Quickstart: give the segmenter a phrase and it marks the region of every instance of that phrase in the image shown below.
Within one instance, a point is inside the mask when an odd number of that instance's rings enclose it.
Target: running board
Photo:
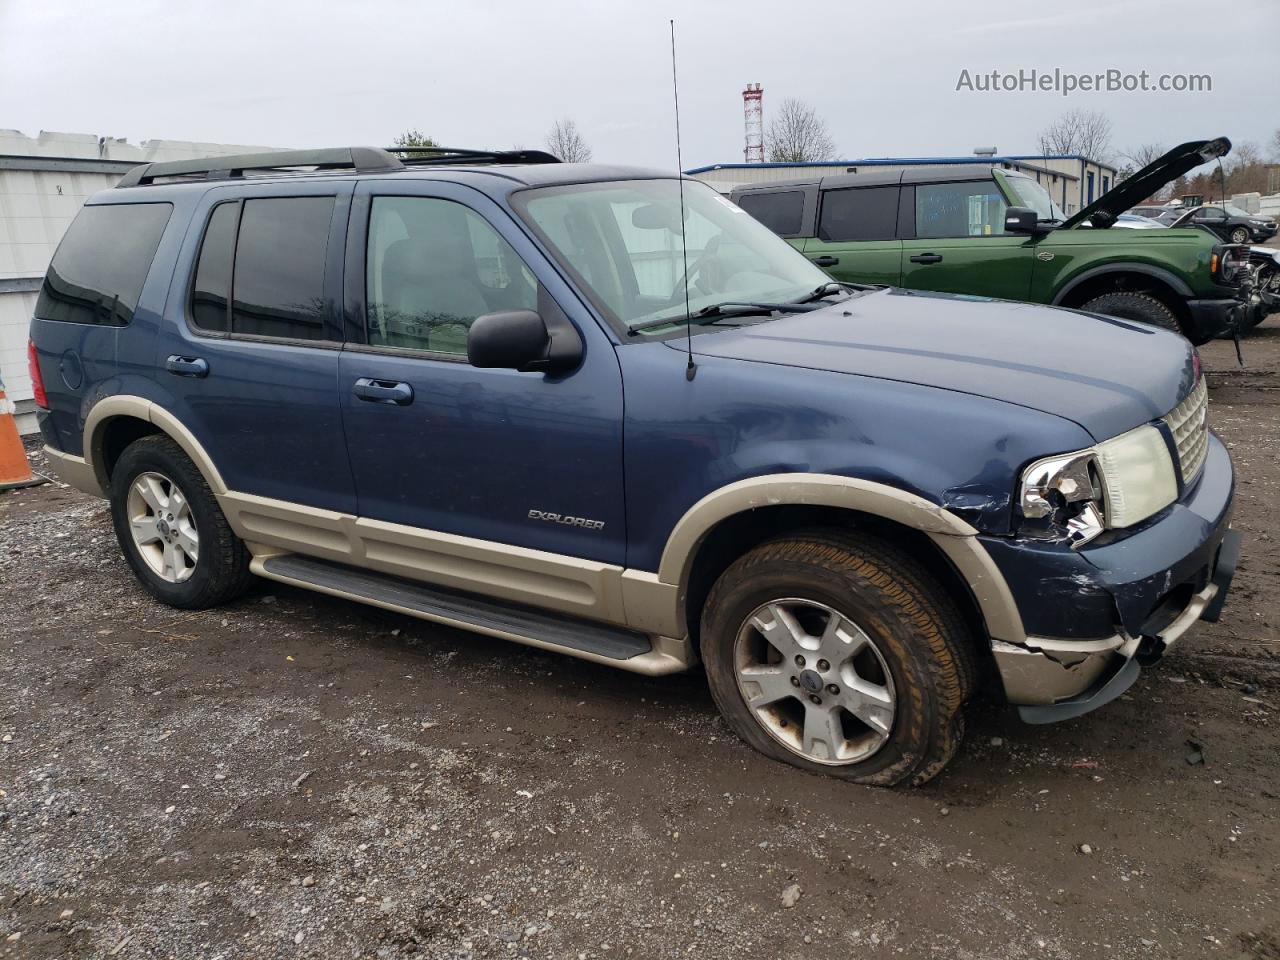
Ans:
[[[655,638],[616,626],[578,619],[414,582],[397,577],[294,554],[254,557],[250,570],[264,578],[352,600],[423,619],[570,655],[650,676],[687,670],[692,664],[687,642]]]

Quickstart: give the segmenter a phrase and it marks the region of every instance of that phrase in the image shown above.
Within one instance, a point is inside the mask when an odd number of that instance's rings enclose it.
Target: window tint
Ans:
[[[497,311],[537,309],[538,287],[536,279],[513,249],[482,217],[461,204],[435,198],[407,197],[375,197],[372,204],[367,259],[368,343],[465,356],[468,328],[477,316]]]
[[[792,236],[798,234],[801,230],[804,195],[802,191],[789,191],[772,193],[750,193],[740,196],[736,201],[738,205],[774,232],[784,236]]]
[[[294,197],[290,198],[247,199],[244,203],[236,251],[233,281],[232,329],[233,333],[313,340],[325,339],[323,284],[327,244],[334,203],[333,197]]]
[[[205,330],[225,332],[229,329],[228,314],[235,242],[235,233],[239,203],[222,203],[214,208],[202,244],[192,295],[191,312],[196,325]]]
[[[1004,233],[1004,215],[1007,204],[992,181],[975,181],[969,182],[934,184],[919,184],[916,188],[916,222],[917,236],[921,238],[941,238],[997,235]]]
[[[125,325],[131,320],[162,234],[173,207],[168,202],[147,204],[97,205],[83,207],[62,239],[46,275],[34,313],[42,319],[90,324]]]
[[[827,191],[823,194],[818,229],[819,238],[825,241],[849,241],[891,239],[895,237],[896,218],[899,191],[897,186],[857,188]]]

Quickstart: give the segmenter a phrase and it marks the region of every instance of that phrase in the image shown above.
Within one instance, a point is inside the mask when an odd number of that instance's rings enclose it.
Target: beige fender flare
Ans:
[[[172,414],[152,401],[129,395],[118,395],[105,398],[93,406],[86,417],[83,433],[85,460],[99,486],[98,495],[105,496],[108,482],[102,449],[107,421],[115,417],[126,416],[152,423],[180,446],[196,465],[215,495],[224,496],[228,490],[220,473],[210,457],[191,432]]]
[[[1016,643],[1025,638],[1022,622],[1008,585],[979,540],[975,528],[938,504],[891,486],[861,479],[827,474],[791,473],[748,478],[715,490],[698,501],[680,518],[667,541],[656,574],[628,571],[623,575],[626,586],[628,619],[666,628],[657,632],[683,636],[683,610],[690,573],[700,545],[715,526],[727,518],[754,509],[778,505],[815,505],[847,509],[882,517],[923,532],[945,554],[971,588],[991,637]]]

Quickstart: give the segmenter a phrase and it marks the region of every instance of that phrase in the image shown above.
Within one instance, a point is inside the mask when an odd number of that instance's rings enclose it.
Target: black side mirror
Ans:
[[[469,328],[467,342],[468,359],[471,365],[482,368],[530,369],[531,365],[546,358],[550,342],[550,335],[543,320],[536,312],[526,310],[490,313],[477,317]]]
[[[1030,208],[1011,206],[1006,209],[1004,224],[1004,233],[1019,233],[1032,234],[1040,232],[1037,212]]]
[[[467,343],[468,362],[474,367],[512,369],[523,372],[535,371],[564,372],[578,365],[583,355],[583,344],[578,332],[550,299],[540,294],[539,303],[542,313],[526,310],[496,312],[477,317],[469,327]]]

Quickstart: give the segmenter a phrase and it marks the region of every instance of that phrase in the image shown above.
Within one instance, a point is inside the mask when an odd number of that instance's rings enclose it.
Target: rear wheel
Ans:
[[[203,476],[177,444],[166,436],[154,435],[137,440],[123,451],[113,470],[110,487],[113,523],[123,554],[143,586],[159,600],[179,608],[198,609],[219,605],[243,593],[252,581],[248,551],[231,530]]]
[[[1155,297],[1145,293],[1119,291],[1096,296],[1080,306],[1080,310],[1146,323],[1179,333],[1183,332],[1176,315],[1170,307]]]
[[[970,634],[952,601],[910,556],[881,541],[821,532],[763,544],[736,561],[713,587],[702,616],[702,651],[713,696],[728,723],[745,741],[769,756],[805,770],[869,784],[923,783],[940,771],[955,753],[964,731],[961,707],[975,687],[976,670]]]

